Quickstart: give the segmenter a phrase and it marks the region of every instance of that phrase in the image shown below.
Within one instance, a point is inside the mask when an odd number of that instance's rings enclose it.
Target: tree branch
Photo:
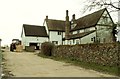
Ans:
[[[87,0],[85,1],[89,1],[87,5],[85,7],[84,12],[88,10],[90,10],[90,11],[94,8],[103,8],[101,7],[111,8],[112,11],[111,12],[114,10],[114,13],[116,9],[116,11],[120,11],[120,7],[118,6],[117,6],[120,2],[120,0],[117,2],[112,1],[114,2],[111,1],[113,0]]]
[[[120,10],[120,8],[115,6],[114,5],[110,3],[110,4],[105,3],[104,5],[108,5],[111,6],[116,9]]]

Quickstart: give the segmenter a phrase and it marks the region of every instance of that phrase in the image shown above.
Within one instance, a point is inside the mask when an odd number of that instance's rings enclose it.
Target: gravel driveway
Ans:
[[[79,67],[68,64],[70,63],[66,63],[58,61],[57,61],[50,59],[40,57],[36,55],[34,54],[36,53],[24,52],[21,53],[17,52],[4,52],[4,57],[7,61],[6,60],[7,65],[6,63],[6,68],[13,74],[17,77],[112,77],[112,75],[105,74],[101,73],[91,70],[86,69]]]

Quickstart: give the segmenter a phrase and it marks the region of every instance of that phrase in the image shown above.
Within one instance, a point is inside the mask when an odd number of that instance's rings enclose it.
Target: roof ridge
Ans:
[[[52,19],[47,19],[49,20],[60,21],[66,22],[64,21],[66,20],[62,20]]]
[[[30,26],[34,26],[41,27],[45,27],[43,26],[38,25],[28,24],[23,24],[23,26],[27,26],[25,25]]]

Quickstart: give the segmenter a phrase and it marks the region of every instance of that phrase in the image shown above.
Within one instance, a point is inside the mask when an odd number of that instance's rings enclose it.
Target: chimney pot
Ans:
[[[75,20],[75,14],[73,14],[72,18]]]
[[[46,20],[48,20],[48,16],[46,16]]]

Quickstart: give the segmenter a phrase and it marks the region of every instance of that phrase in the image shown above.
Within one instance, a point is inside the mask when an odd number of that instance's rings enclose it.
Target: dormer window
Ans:
[[[106,10],[105,12],[102,16],[100,23],[106,25],[112,25],[112,21],[110,17],[107,12]]]
[[[71,29],[75,27],[77,24],[72,24],[71,22]]]
[[[108,14],[106,14],[102,16],[105,24],[108,23],[108,18],[110,18],[106,15]]]
[[[89,30],[89,28],[87,28],[83,30],[85,31],[83,32],[88,32]]]

